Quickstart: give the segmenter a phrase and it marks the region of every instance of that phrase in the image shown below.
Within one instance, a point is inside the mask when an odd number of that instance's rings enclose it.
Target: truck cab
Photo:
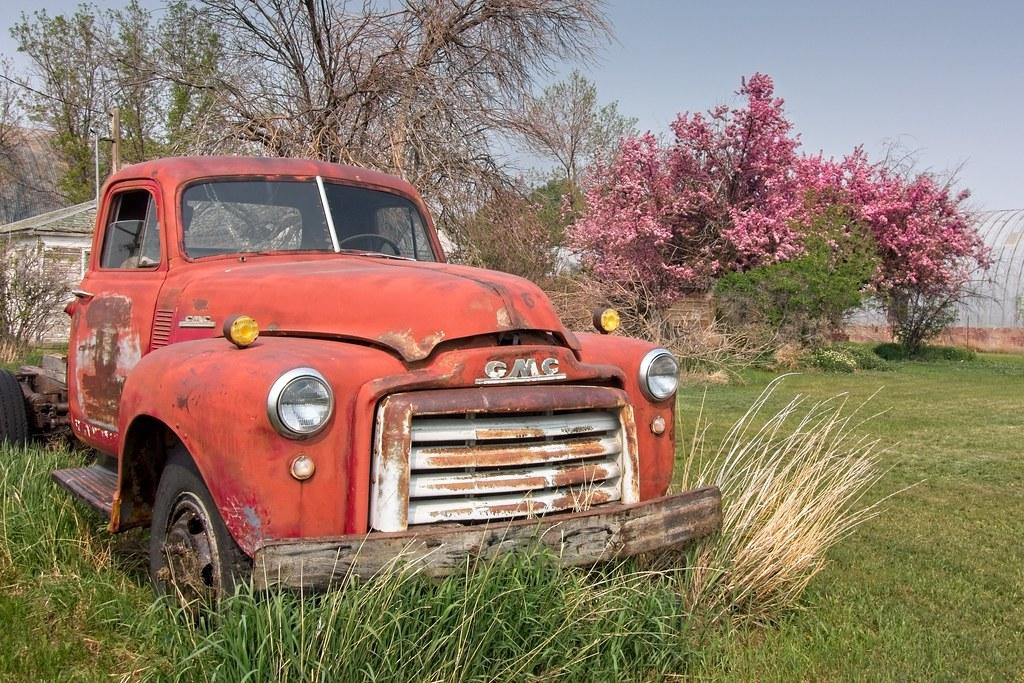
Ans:
[[[516,276],[446,263],[429,211],[415,189],[402,180],[363,169],[305,160],[197,157],[156,160],[124,168],[104,184],[89,268],[67,309],[71,317],[65,388],[50,369],[24,369],[19,375],[31,432],[67,423],[74,436],[98,452],[96,464],[55,472],[56,481],[108,517],[111,531],[149,525],[151,575],[156,589],[188,601],[218,597],[241,580],[267,585],[327,587],[351,575],[370,576],[401,559],[430,575],[465,569],[466,563],[531,542],[549,546],[564,564],[585,564],[681,544],[712,531],[720,522],[720,494],[713,488],[666,496],[673,470],[677,363],[669,352],[643,341],[611,335],[615,313],[598,314],[599,332],[577,335],[563,325],[542,289]]]

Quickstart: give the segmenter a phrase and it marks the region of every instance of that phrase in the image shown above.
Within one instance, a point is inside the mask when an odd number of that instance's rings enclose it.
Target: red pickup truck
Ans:
[[[447,264],[425,204],[409,183],[373,171],[304,160],[199,157],[158,160],[127,167],[110,178],[103,190],[88,270],[67,309],[72,321],[65,371],[51,362],[0,377],[0,436],[15,440],[68,426],[76,437],[99,453],[93,466],[55,471],[55,480],[108,518],[111,532],[149,524],[151,577],[157,590],[189,600],[215,598],[241,581],[322,588],[351,575],[370,576],[397,561],[435,576],[466,568],[468,563],[533,542],[551,547],[564,564],[586,564],[676,545],[713,531],[720,522],[720,494],[712,488],[666,496],[673,470],[677,364],[671,353],[643,341],[600,333],[575,334],[564,327],[541,289],[512,275]],[[617,315],[611,309],[595,315],[599,333],[613,330]]]

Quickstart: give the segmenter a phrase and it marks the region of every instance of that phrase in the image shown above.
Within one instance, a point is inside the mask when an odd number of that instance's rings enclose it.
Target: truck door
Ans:
[[[102,451],[113,454],[118,450],[118,410],[122,388],[128,373],[149,347],[155,303],[167,270],[167,254],[157,189],[153,183],[140,181],[121,184],[111,191],[102,207],[89,268],[75,295],[71,308],[71,334],[68,353],[69,410],[73,430],[81,439]]]

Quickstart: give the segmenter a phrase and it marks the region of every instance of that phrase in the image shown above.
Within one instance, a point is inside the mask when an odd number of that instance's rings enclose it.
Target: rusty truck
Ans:
[[[517,276],[447,263],[430,214],[417,191],[403,180],[365,169],[294,159],[201,157],[163,159],[125,167],[108,179],[102,190],[88,268],[69,305],[70,333],[67,356],[0,376],[0,434],[11,442],[64,429],[95,452],[89,465],[55,471],[55,481],[107,518],[111,532],[149,525],[149,570],[156,591],[188,600],[216,598],[245,580],[264,586],[325,588],[350,576],[370,576],[398,562],[435,576],[463,570],[467,564],[532,543],[547,546],[564,565],[584,565],[675,546],[712,532],[720,523],[720,493],[712,487],[669,495],[675,452],[677,361],[667,349],[612,333],[619,322],[613,309],[594,312],[595,332],[575,334],[563,325],[544,291]]]

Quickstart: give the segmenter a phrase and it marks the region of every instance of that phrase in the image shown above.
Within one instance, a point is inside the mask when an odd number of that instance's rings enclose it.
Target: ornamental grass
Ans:
[[[718,485],[723,497],[723,525],[719,534],[696,545],[686,554],[687,568],[683,588],[690,611],[737,620],[771,621],[796,606],[810,581],[826,565],[827,551],[848,536],[856,527],[879,513],[882,500],[871,501],[869,491],[886,472],[879,467],[880,442],[862,432],[861,406],[850,411],[845,394],[812,404],[798,395],[765,420],[761,418],[785,375],[773,381],[728,432],[713,454],[704,449],[705,421],[698,417],[682,467],[681,488]]]

